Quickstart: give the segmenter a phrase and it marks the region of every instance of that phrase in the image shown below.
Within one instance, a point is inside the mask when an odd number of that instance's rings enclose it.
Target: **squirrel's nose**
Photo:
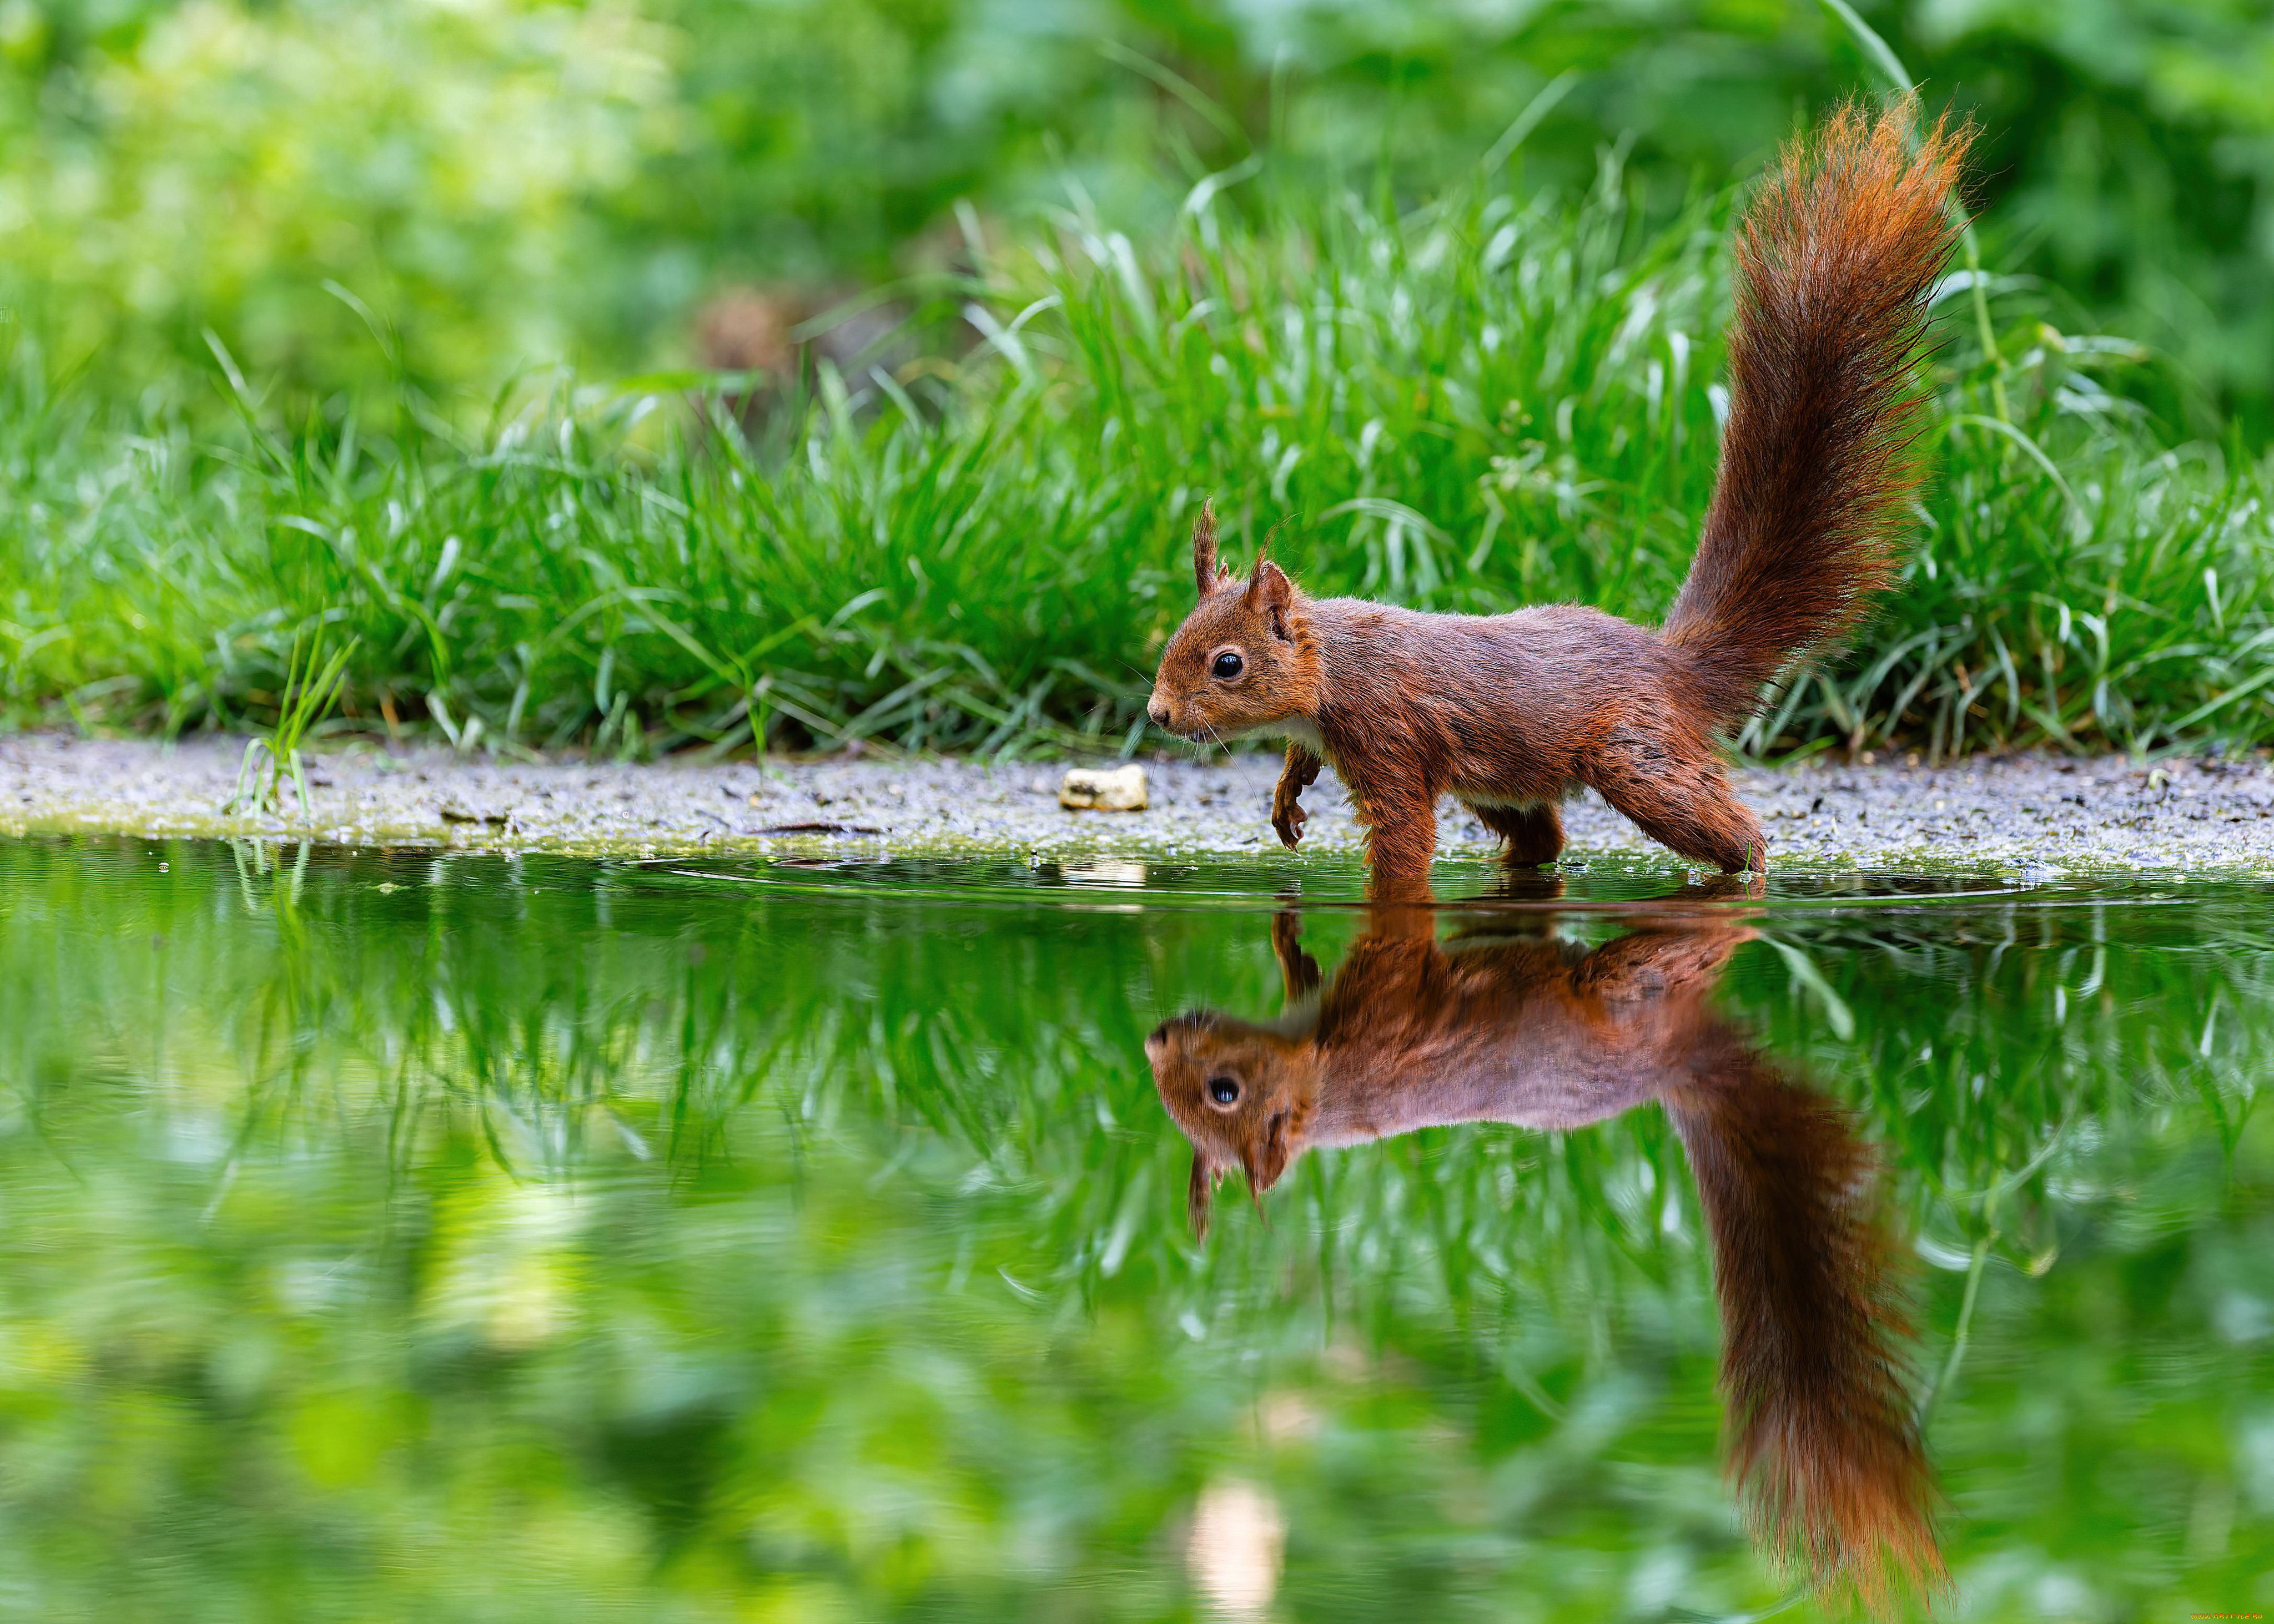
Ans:
[[[1171,710],[1164,702],[1156,698],[1148,703],[1148,715],[1156,726],[1164,728],[1168,727],[1171,718]]]

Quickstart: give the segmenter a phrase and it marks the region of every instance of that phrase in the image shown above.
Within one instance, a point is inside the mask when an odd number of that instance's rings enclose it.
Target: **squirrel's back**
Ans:
[[[1795,141],[1745,216],[1736,238],[1735,314],[1728,338],[1730,403],[1715,491],[1690,572],[1663,629],[1667,643],[1688,655],[1698,695],[1716,722],[1733,723],[1752,710],[1761,687],[1796,654],[1849,630],[1894,573],[1891,532],[1915,497],[1922,473],[1910,450],[1924,405],[1911,377],[1930,295],[1961,228],[1953,195],[1971,131],[1940,123],[1918,137],[1910,107],[1900,102],[1874,117],[1851,106],[1834,115],[1812,140]]]

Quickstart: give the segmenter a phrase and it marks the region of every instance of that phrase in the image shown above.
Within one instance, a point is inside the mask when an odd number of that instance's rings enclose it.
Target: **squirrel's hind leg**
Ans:
[[[1728,874],[1766,869],[1767,843],[1758,822],[1730,788],[1712,756],[1637,730],[1619,727],[1584,760],[1581,777],[1653,839],[1683,856],[1713,864]]]
[[[1502,839],[1502,861],[1510,868],[1536,868],[1555,860],[1564,847],[1565,838],[1557,805],[1550,802],[1531,806],[1471,805],[1470,808],[1481,823]]]
[[[1369,895],[1374,900],[1422,899],[1428,895],[1430,869],[1437,839],[1434,794],[1427,791],[1399,793],[1368,790],[1359,793],[1359,820],[1365,828],[1370,875]]]

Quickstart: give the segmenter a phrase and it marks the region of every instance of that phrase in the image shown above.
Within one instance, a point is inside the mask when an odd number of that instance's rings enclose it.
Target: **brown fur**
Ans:
[[[1589,786],[1665,846],[1729,872],[1766,866],[1766,839],[1723,775],[1715,734],[1753,711],[1762,686],[1800,653],[1849,629],[1891,575],[1891,531],[1916,491],[1920,471],[1907,452],[1918,406],[1910,381],[1928,293],[1955,234],[1949,204],[1969,132],[1937,124],[1912,150],[1912,114],[1899,105],[1874,117],[1848,109],[1789,151],[1737,232],[1736,313],[1729,340],[1731,408],[1715,492],[1690,573],[1663,628],[1656,633],[1587,607],[1556,605],[1491,617],[1427,613],[1350,599],[1311,599],[1266,557],[1243,584],[1219,566],[1214,509],[1206,506],[1193,534],[1198,605],[1165,648],[1148,710],[1157,726],[1194,740],[1278,734],[1291,741],[1271,821],[1288,846],[1301,838],[1300,793],[1324,763],[1333,766],[1357,801],[1377,888],[1410,896],[1427,885],[1439,795],[1451,793],[1501,834],[1511,865],[1549,861],[1562,846],[1557,803]],[[1239,656],[1237,676],[1216,675],[1218,655]]]
[[[1939,1591],[1947,1581],[1927,1514],[1934,1491],[1894,1344],[1909,1328],[1888,1286],[1889,1242],[1866,1203],[1877,1168],[1839,1108],[1783,1076],[1729,1030],[1704,1034],[1688,1059],[1692,1081],[1661,1096],[1688,1154],[1712,1240],[1724,1336],[1721,1385],[1729,1410],[1729,1473],[1744,1487],[1756,1526],[1768,1543],[1825,1583],[1852,1591],[1875,1612],[1886,1613],[1904,1590]]]
[[[1546,1129],[1575,1129],[1656,1099],[1667,1110],[1688,1152],[1710,1237],[1723,1332],[1721,1384],[1729,1409],[1728,1463],[1766,1542],[1802,1563],[1816,1582],[1886,1611],[1906,1588],[1932,1592],[1945,1582],[1931,1523],[1932,1477],[1908,1406],[1895,1344],[1907,1330],[1888,1276],[1891,1248],[1877,1214],[1874,1159],[1840,1109],[1784,1074],[1710,1004],[1727,959],[1751,931],[1728,918],[1661,916],[1589,953],[1554,938],[1441,947],[1426,908],[1382,914],[1321,991],[1316,966],[1300,950],[1294,914],[1283,914],[1273,930],[1290,996],[1290,1016],[1264,1025],[1202,1011],[1164,1023],[1145,1045],[1163,1104],[1195,1148],[1188,1196],[1193,1224],[1204,1233],[1211,1186],[1237,1165],[1258,1199],[1306,1149],[1354,1145],[1428,1125],[1490,1120]],[[1223,1107],[1207,1091],[1218,1077],[1237,1081],[1239,1098]]]

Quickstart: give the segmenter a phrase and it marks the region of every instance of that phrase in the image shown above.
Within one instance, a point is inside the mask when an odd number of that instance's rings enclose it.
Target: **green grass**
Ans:
[[[19,347],[0,406],[0,712],[15,722],[162,731],[272,725],[296,643],[356,643],[336,729],[433,733],[469,749],[589,745],[614,752],[840,746],[853,740],[979,752],[1133,748],[1157,646],[1189,604],[1182,537],[1205,494],[1227,515],[1234,557],[1284,520],[1279,554],[1310,588],[1475,612],[1564,598],[1652,618],[1671,601],[1713,483],[1728,199],[1702,204],[1666,233],[1636,229],[1609,163],[1585,199],[1521,199],[1479,184],[1404,214],[1358,199],[1267,199],[1240,224],[1197,192],[1173,240],[1136,244],[1078,208],[990,254],[960,298],[989,336],[959,359],[842,377],[832,370],[756,443],[689,412],[683,380],[596,388],[560,380],[457,417],[418,396],[275,411],[226,368],[235,416],[218,425],[117,406],[125,389],[49,391],[34,347]],[[2122,392],[2139,353],[2112,341],[2063,336],[2051,295],[1994,289],[1995,353],[1985,353],[1968,297],[1946,302],[1928,448],[1939,466],[1902,586],[1855,650],[1797,681],[1740,742],[1758,754],[1894,743],[1945,756],[1987,745],[2127,749],[2274,739],[2274,581],[2269,578],[2268,465],[2239,444],[2168,446]]]
[[[241,806],[257,811],[281,809],[287,784],[295,791],[303,818],[311,816],[300,743],[335,703],[343,683],[343,673],[353,646],[337,650],[327,658],[320,641],[309,650],[304,665],[297,643],[288,658],[285,680],[278,703],[278,722],[273,733],[247,743],[234,793],[223,810],[233,811]]]

